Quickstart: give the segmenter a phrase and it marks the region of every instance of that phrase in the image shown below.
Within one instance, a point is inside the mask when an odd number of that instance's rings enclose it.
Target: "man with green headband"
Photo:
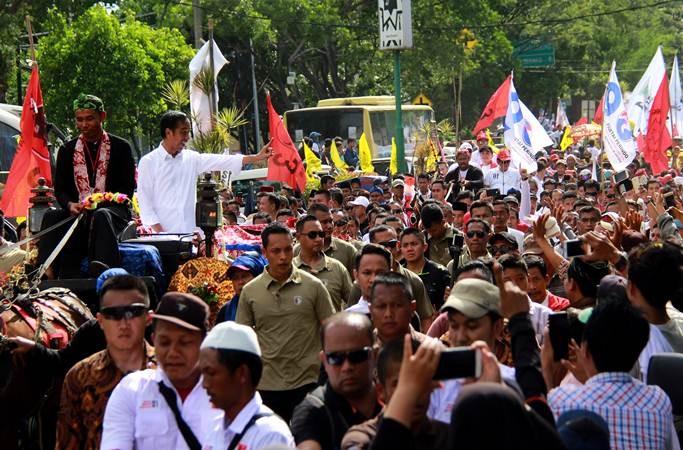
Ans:
[[[70,215],[87,214],[47,273],[49,277],[71,278],[81,276],[81,263],[84,257],[88,257],[90,275],[96,276],[105,269],[121,265],[118,247],[118,235],[127,225],[131,217],[128,203],[100,202],[95,209],[83,210],[86,199],[96,193],[120,193],[132,198],[136,186],[135,175],[135,163],[130,143],[103,130],[106,114],[102,100],[94,95],[80,94],[73,104],[76,126],[80,133],[78,137],[63,144],[58,152],[54,182],[55,197],[62,209],[47,212],[43,221],[43,229],[56,224]],[[39,243],[38,264],[44,263],[67,231],[70,222],[41,237]]]

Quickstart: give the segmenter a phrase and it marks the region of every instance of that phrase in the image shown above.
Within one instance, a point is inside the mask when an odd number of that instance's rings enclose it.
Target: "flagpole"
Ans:
[[[29,47],[31,54],[32,62],[35,64],[37,61],[35,51],[31,21],[30,15],[26,15],[25,19],[28,36],[29,42]]]
[[[211,128],[214,128],[217,105],[215,101],[215,95],[217,88],[217,78],[215,74],[214,61],[214,48],[213,25],[213,21],[211,18],[208,23],[209,35],[209,62],[211,81],[211,89],[209,93],[208,92],[211,118]]]

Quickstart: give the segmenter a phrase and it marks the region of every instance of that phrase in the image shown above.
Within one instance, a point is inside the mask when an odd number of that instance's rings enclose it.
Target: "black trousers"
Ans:
[[[317,384],[311,383],[292,390],[278,391],[259,391],[264,404],[270,408],[288,424],[290,423],[293,413],[294,408],[304,399],[306,395],[317,387]]]
[[[81,261],[85,256],[90,261],[99,261],[111,267],[116,267],[120,265],[121,259],[118,247],[118,236],[128,223],[131,216],[128,208],[120,205],[113,205],[106,207],[99,207],[95,210],[86,212],[86,216],[78,226],[52,265],[58,278],[75,278],[81,276]],[[73,222],[68,222],[40,238],[38,245],[38,264],[43,264],[64,236]],[[67,218],[70,213],[66,210],[51,210],[45,213],[41,229],[47,228]]]

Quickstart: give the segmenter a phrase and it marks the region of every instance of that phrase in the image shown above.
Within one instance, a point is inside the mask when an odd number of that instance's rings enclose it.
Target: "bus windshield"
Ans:
[[[377,150],[375,158],[390,158],[391,154],[392,139],[395,135],[396,125],[396,119],[395,110],[388,110],[384,111],[370,111],[370,120],[373,133],[373,139]],[[418,140],[425,139],[420,137],[424,128],[424,124],[431,120],[431,115],[429,111],[425,110],[402,110],[402,116],[405,154],[407,157],[413,155]]]
[[[355,138],[359,138],[363,131],[363,108],[332,108],[330,109],[294,110],[286,112],[286,120],[288,132],[293,139],[297,141],[308,135],[312,132],[320,133],[324,138],[333,138],[337,136],[347,139],[351,128],[352,135],[355,129]]]

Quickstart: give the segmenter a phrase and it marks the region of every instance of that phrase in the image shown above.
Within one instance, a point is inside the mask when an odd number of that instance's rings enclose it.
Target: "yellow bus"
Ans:
[[[291,137],[297,142],[314,132],[320,133],[323,139],[339,136],[345,140],[349,138],[359,139],[362,133],[366,135],[372,151],[373,163],[378,163],[380,167],[387,167],[391,154],[392,138],[395,133],[395,101],[393,96],[365,96],[319,100],[316,107],[297,109],[285,112],[284,117],[285,124]],[[411,167],[415,148],[425,139],[423,126],[434,119],[434,112],[431,107],[424,105],[402,105],[402,115],[404,132],[405,156],[409,167]]]

